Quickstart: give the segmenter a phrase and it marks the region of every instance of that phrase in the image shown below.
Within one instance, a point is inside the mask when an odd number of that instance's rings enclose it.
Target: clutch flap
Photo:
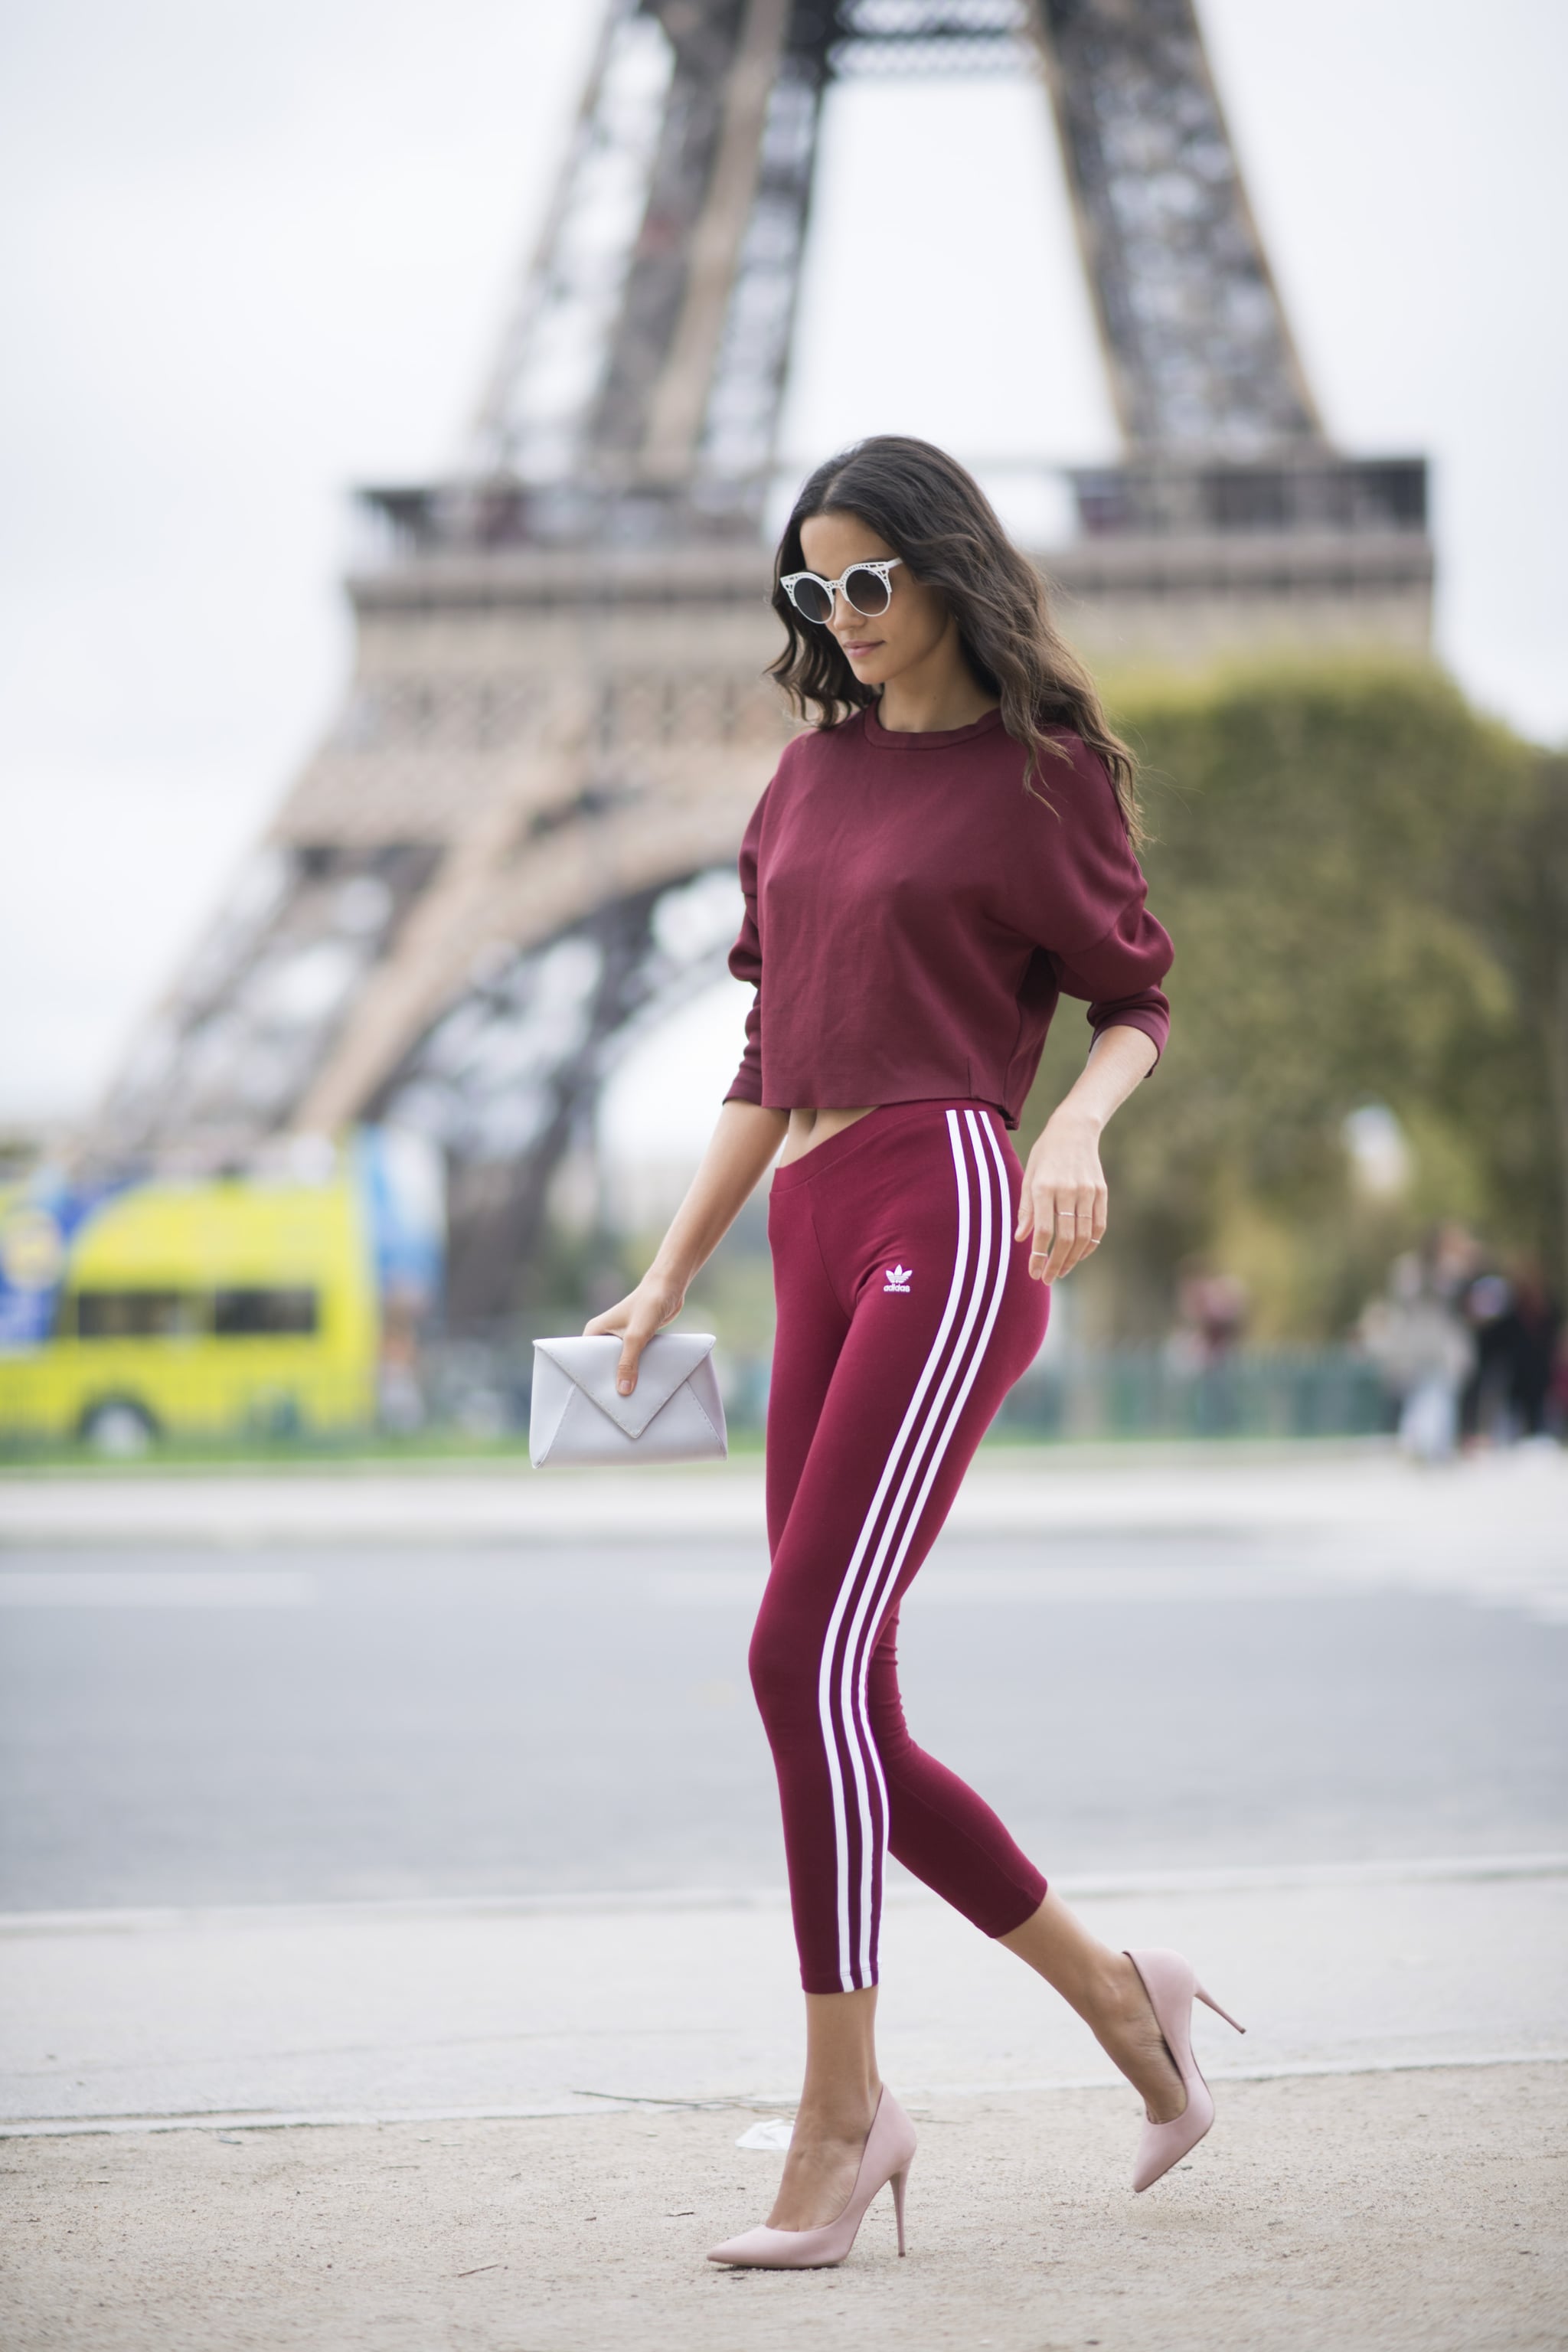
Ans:
[[[716,1335],[682,1331],[659,1333],[647,1344],[639,1361],[637,1383],[630,1396],[618,1395],[615,1379],[622,1344],[615,1336],[577,1336],[535,1339],[535,1345],[589,1400],[631,1438],[639,1438],[651,1422],[714,1349]]]

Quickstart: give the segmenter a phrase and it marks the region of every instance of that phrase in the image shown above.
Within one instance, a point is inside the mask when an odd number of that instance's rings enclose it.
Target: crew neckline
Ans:
[[[998,729],[1003,721],[999,706],[963,728],[942,730],[889,730],[881,726],[872,706],[867,706],[862,713],[867,741],[880,749],[936,750],[958,745]]]

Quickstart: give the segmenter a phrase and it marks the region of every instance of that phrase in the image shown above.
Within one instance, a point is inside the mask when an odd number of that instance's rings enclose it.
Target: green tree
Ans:
[[[1173,1040],[1165,1061],[1106,1139],[1117,1243],[1080,1280],[1092,1328],[1120,1338],[1163,1327],[1181,1260],[1202,1255],[1244,1276],[1253,1292],[1259,1338],[1323,1338],[1343,1329],[1394,1249],[1436,1214],[1471,1219],[1500,1246],[1532,1249],[1560,1272],[1564,1261],[1568,1110],[1568,790],[1563,769],[1471,708],[1447,678],[1426,666],[1336,661],[1227,671],[1202,679],[1126,679],[1111,693],[1115,718],[1146,763],[1151,904],[1176,940]],[[1389,1105],[1415,1150],[1415,1178],[1402,1202],[1378,1205],[1356,1195],[1342,1136],[1345,1115],[1368,1100]],[[1068,1082],[1084,1041],[1069,1010],[1060,1016],[1030,1116],[1037,1121]]]

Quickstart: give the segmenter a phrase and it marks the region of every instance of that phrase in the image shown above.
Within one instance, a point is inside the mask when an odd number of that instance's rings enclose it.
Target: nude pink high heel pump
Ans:
[[[742,2266],[790,2269],[833,2266],[842,2263],[851,2249],[864,2215],[882,2188],[890,2182],[893,2191],[900,2256],[905,2254],[904,2195],[908,2171],[917,2145],[912,2125],[889,2091],[883,2087],[849,2199],[836,2221],[810,2230],[794,2231],[761,2226],[724,2242],[708,2254],[709,2261]]]
[[[1210,2129],[1215,2115],[1213,2097],[1193,2055],[1190,2018],[1194,1997],[1243,2034],[1246,2031],[1198,1983],[1190,1963],[1180,1953],[1163,1948],[1126,1952],[1143,1984],[1161,2032],[1187,2092],[1187,2103],[1181,2116],[1161,2125],[1146,2121],[1134,2168],[1134,2193],[1147,2189],[1194,2148]]]

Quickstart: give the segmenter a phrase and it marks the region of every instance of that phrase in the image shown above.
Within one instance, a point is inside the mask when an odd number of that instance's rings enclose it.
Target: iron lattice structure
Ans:
[[[1079,537],[1049,559],[1085,650],[1182,657],[1261,637],[1426,642],[1431,567],[1420,460],[1347,460],[1326,441],[1258,232],[1189,0],[610,0],[552,201],[458,468],[445,481],[363,493],[369,543],[350,580],[358,651],[348,708],[289,796],[234,899],[138,1044],[105,1105],[94,1141],[103,1155],[205,1166],[242,1158],[268,1136],[380,1115],[419,1125],[444,1143],[453,1176],[452,1318],[470,1328],[508,1308],[537,1243],[553,1174],[588,1124],[607,1067],[639,1024],[713,973],[734,927],[733,849],[788,728],[761,675],[775,646],[760,521],[774,473],[824,106],[835,86],[865,75],[1037,74],[1047,90],[1125,450],[1121,462],[1073,475]]]

